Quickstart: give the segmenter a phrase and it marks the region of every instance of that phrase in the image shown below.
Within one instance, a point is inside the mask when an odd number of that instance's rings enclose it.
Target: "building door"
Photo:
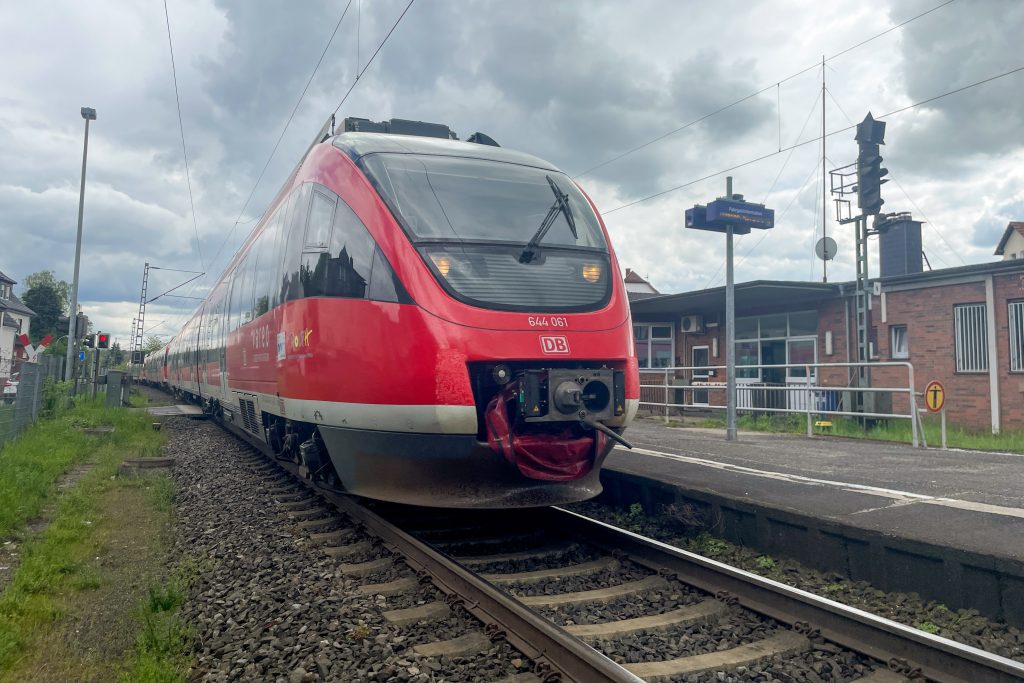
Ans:
[[[695,385],[707,384],[710,377],[710,371],[707,366],[709,365],[709,346],[694,346],[692,349],[692,384]],[[695,389],[693,392],[693,405],[709,405],[709,391],[706,389]]]
[[[810,366],[808,375],[808,367],[789,367],[787,371],[786,380],[788,385],[804,385],[808,387],[807,391],[786,391],[788,407],[793,410],[802,410],[815,409],[815,399],[816,393],[810,387],[816,383],[816,369]],[[795,337],[787,340],[787,364],[802,364],[813,365],[816,361],[816,337]]]

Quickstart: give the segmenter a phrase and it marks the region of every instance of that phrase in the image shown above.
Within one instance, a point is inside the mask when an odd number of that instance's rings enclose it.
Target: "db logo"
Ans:
[[[561,335],[545,335],[540,337],[540,341],[543,353],[548,354],[570,354],[568,342],[566,337]]]

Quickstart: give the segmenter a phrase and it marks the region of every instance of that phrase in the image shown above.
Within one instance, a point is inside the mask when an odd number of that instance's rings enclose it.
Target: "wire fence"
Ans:
[[[41,416],[43,409],[44,386],[48,380],[59,382],[62,376],[64,359],[56,356],[42,356],[37,363],[22,363],[18,370],[16,383],[8,384],[0,401],[0,447],[14,439]]]

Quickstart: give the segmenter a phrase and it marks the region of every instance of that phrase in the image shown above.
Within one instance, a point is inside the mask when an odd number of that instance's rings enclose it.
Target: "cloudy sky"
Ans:
[[[852,46],[939,5],[945,0],[836,1],[796,0],[695,2],[416,0],[338,114],[446,122],[463,137],[480,129],[507,146],[542,156],[575,177],[603,212],[621,263],[645,275],[664,293],[724,284],[722,237],[683,230],[683,211],[724,193],[724,169],[774,153],[732,172],[736,191],[776,209],[776,229],[739,239],[737,279],[822,279],[812,246],[821,235],[821,58],[827,57],[826,130],[843,129],[870,111],[878,116],[1023,66],[1024,3],[1014,0],[957,0],[848,52]],[[143,264],[219,274],[315,134],[406,6],[408,0],[354,0],[251,200],[242,208],[348,1],[167,0],[195,207],[195,225],[188,195],[163,4],[57,0],[44,3],[0,3],[0,269],[16,279],[45,268],[71,280],[82,149],[81,106],[95,107],[99,118],[91,125],[80,302],[97,327],[126,340],[137,308]],[[1024,71],[888,117],[886,210],[907,210],[923,221],[925,251],[934,269],[988,261],[1008,220],[1024,220]],[[172,334],[196,301],[165,298],[148,307],[147,330]],[[850,279],[853,273],[852,230],[835,224],[830,201],[825,229],[840,245],[828,279]],[[856,159],[852,130],[826,138],[827,167],[835,168]],[[763,93],[613,162],[593,167],[764,88]],[[180,283],[181,273],[155,270],[149,291],[154,294]],[[679,185],[684,187],[627,207],[622,206]],[[201,296],[205,280],[179,291]],[[790,153],[777,150],[808,141]]]

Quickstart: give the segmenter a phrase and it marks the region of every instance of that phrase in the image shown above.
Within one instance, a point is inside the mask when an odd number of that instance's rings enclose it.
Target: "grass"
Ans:
[[[153,430],[145,413],[104,408],[101,399],[80,399],[74,408],[52,419],[40,421],[0,451],[0,536],[7,537],[19,532],[24,522],[39,515],[47,504],[51,509],[46,529],[21,541],[19,566],[0,596],[0,680],[92,679],[110,666],[110,657],[122,658],[125,650],[130,649],[134,615],[124,598],[136,591],[138,578],[161,567],[165,539],[160,538],[170,518],[170,486],[149,480],[124,480],[115,476],[123,458],[158,454],[164,435]],[[75,485],[58,496],[53,483],[69,465],[88,462],[95,466]],[[85,436],[79,427],[111,425],[116,431],[104,436]],[[127,632],[127,648],[121,641]]]
[[[188,665],[187,651],[191,641],[191,633],[180,618],[179,610],[184,601],[189,579],[181,570],[162,586],[149,586],[147,597],[138,610],[141,629],[136,641],[135,648],[128,660],[126,669],[120,677],[122,681],[134,683],[177,683],[184,680]]]
[[[16,440],[0,448],[0,539],[5,539],[28,520],[39,515],[45,503],[54,494],[54,481],[71,465],[110,457],[112,453],[158,454],[161,440],[154,437],[149,422],[143,415],[104,407],[101,399],[94,400],[80,399],[74,408],[51,419],[40,421],[30,427]],[[81,433],[78,428],[108,425],[115,427],[113,434],[97,437]]]
[[[814,428],[814,434],[829,435],[851,438],[861,438],[910,444],[912,440],[912,430],[909,420],[879,420],[866,427],[854,418],[824,416],[833,422],[832,429]],[[969,430],[947,425],[947,443],[949,447],[973,450],[985,450],[1005,452],[1024,453],[1024,431],[1010,432],[994,435],[987,431]],[[737,425],[740,430],[773,433],[806,434],[806,414],[748,415],[738,416]],[[924,417],[924,434],[929,447],[941,446],[941,426],[937,417]],[[708,428],[725,428],[724,420],[709,417],[693,426]],[[670,426],[683,426],[680,422],[670,422]]]

